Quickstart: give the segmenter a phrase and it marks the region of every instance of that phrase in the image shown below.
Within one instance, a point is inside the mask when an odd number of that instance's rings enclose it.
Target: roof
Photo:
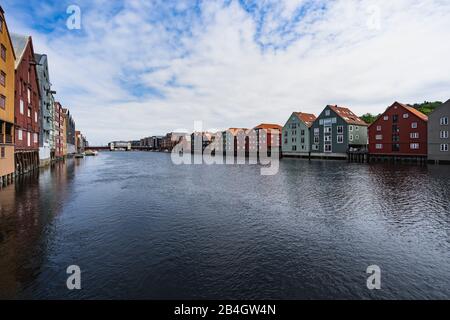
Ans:
[[[308,127],[311,127],[313,123],[316,119],[317,117],[313,114],[304,113],[300,112],[294,112],[294,113],[299,119],[300,120],[305,123]]]
[[[329,105],[328,107],[332,110],[338,115],[347,123],[352,125],[356,125],[367,126],[369,125],[357,116],[349,109],[345,107],[340,107],[336,105]]]
[[[263,123],[254,128],[255,130],[260,129],[273,130],[277,130],[282,131],[282,126],[275,124],[269,124]]]
[[[418,110],[410,106],[405,106],[405,108],[415,115],[421,119],[425,121],[428,121],[428,116],[424,114]]]
[[[16,69],[22,59],[30,37],[14,33],[11,33],[11,39],[15,53],[16,57]]]
[[[231,133],[234,136],[238,135],[240,132],[245,133],[249,130],[246,128],[229,128],[227,131]]]

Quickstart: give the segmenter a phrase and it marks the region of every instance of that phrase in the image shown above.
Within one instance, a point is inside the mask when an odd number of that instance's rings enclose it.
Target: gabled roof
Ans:
[[[277,130],[282,131],[282,126],[275,124],[268,124],[264,123],[254,128],[255,130],[259,129],[272,130]]]
[[[388,109],[396,105],[400,106],[404,108],[415,115],[421,119],[425,121],[428,121],[428,116],[427,116],[418,110],[413,107],[409,105],[400,103],[396,101],[393,105],[388,108]]]
[[[249,130],[246,128],[230,128],[226,131],[230,132],[233,136],[237,136],[239,133],[240,132],[244,133],[244,134]]]
[[[336,105],[329,105],[328,107],[332,110],[339,116],[347,123],[352,125],[356,125],[367,126],[369,125],[357,116],[349,109],[345,107],[340,107]]]
[[[25,50],[30,39],[30,37],[14,33],[11,33],[11,38],[16,57],[16,65],[15,63],[16,69],[20,63],[23,57]]]
[[[9,31],[8,26],[6,20],[5,13],[1,5],[0,6],[0,14],[3,18],[3,22],[5,27],[6,32],[8,36],[9,41],[12,47],[13,47],[13,45],[10,32]],[[16,57],[15,50],[12,50],[12,53],[14,57],[14,60],[16,60]]]
[[[294,112],[294,113],[298,118],[301,121],[308,127],[311,127],[313,123],[317,118],[314,114],[311,114],[299,112]]]

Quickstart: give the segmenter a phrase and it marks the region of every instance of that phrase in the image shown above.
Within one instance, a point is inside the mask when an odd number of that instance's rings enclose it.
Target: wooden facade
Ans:
[[[387,109],[374,123],[369,126],[369,154],[371,159],[383,157],[408,158],[426,159],[427,155],[427,129],[428,117],[411,106],[396,102]]]
[[[21,174],[31,171],[39,167],[39,138],[40,124],[39,120],[40,104],[40,96],[34,51],[31,37],[15,34],[11,35],[16,57],[15,70],[15,142],[15,151],[16,173]]]

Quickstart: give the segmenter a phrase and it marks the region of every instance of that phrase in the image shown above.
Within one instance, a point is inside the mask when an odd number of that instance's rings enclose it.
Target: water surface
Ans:
[[[279,175],[262,177],[258,166],[174,166],[167,153],[102,153],[100,157],[71,160],[22,179],[14,185],[0,191],[0,298],[43,298],[213,299],[395,299],[450,299],[450,167],[441,166],[407,166],[351,164],[345,162],[309,161],[282,159]],[[382,290],[370,292],[366,286],[366,268],[374,263],[382,269]],[[82,291],[69,291],[66,287],[66,268],[70,265],[79,265],[82,271]]]

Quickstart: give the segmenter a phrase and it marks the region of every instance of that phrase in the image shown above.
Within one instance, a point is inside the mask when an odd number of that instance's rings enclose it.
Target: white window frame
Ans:
[[[420,137],[419,132],[413,132],[411,133],[410,134],[410,138],[413,139],[419,139]]]
[[[443,125],[448,125],[448,117],[442,117],[440,120],[440,124]]]
[[[381,134],[377,134],[379,135],[376,135],[375,139],[378,140],[383,140],[383,135]]]
[[[344,134],[344,126],[340,125],[341,126],[337,126],[337,134]]]
[[[441,131],[440,132],[440,138],[443,139],[448,139],[449,135],[449,131],[443,130]]]
[[[30,147],[31,145],[31,133],[29,132],[27,132],[27,146]]]
[[[385,116],[383,117],[384,121],[388,121],[389,120],[389,116]]]
[[[382,131],[382,126],[378,125],[380,126],[377,126],[377,131]]]
[[[38,113],[35,111],[34,115],[36,116],[34,117],[35,119],[36,124],[38,121]]]
[[[449,148],[447,147],[450,145],[446,144],[441,144],[440,147],[440,151],[443,152],[448,152]]]
[[[337,143],[339,144],[343,144],[344,142],[344,136],[342,135],[337,135]]]
[[[324,152],[327,153],[332,153],[332,145],[330,144],[325,144],[324,147]],[[329,148],[329,150],[326,149]]]
[[[354,139],[354,138],[353,134],[350,134],[349,137],[349,141],[353,141]]]
[[[324,127],[324,134],[331,134],[332,132],[332,127],[327,126],[329,127]]]
[[[22,114],[23,116],[24,112],[24,102],[21,98],[19,103],[20,107],[20,114]]]
[[[420,144],[418,143],[411,143],[410,145],[410,149],[412,150],[416,150],[420,149]]]
[[[408,113],[404,113],[403,116],[404,120],[405,119],[409,118],[409,114]]]
[[[20,128],[18,131],[18,137],[19,141],[23,141],[23,132]]]
[[[330,116],[331,115],[331,111],[330,110],[326,110],[325,112],[325,116]]]
[[[383,144],[376,144],[376,149],[378,150],[382,150],[383,148]]]
[[[314,139],[314,144],[316,145],[320,144],[320,137],[319,136],[315,136]]]
[[[353,132],[354,127],[352,126],[354,125],[350,125],[349,127],[349,131],[352,132]]]
[[[411,125],[412,130],[413,129],[417,129],[418,127],[418,123],[416,122],[412,122]]]

